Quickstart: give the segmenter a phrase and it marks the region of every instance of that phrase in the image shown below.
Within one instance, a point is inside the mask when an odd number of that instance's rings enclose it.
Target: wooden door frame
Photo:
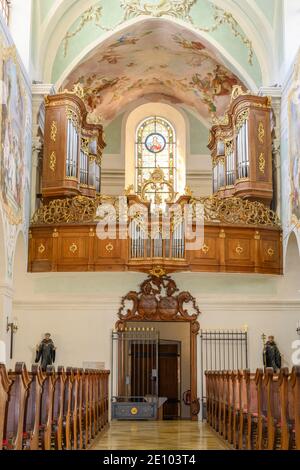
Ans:
[[[175,282],[170,276],[164,275],[161,276],[149,275],[147,279],[141,284],[139,292],[132,291],[122,298],[121,305],[118,314],[119,319],[115,326],[115,330],[119,332],[126,331],[127,323],[132,322],[184,322],[190,324],[190,369],[191,403],[191,419],[194,421],[198,420],[198,416],[200,409],[200,405],[197,393],[197,339],[200,329],[198,318],[201,313],[196,303],[196,299],[188,292],[180,292],[178,295],[179,290]],[[185,308],[185,304],[190,304],[193,313],[190,314]],[[128,300],[133,303],[132,308],[125,307]]]

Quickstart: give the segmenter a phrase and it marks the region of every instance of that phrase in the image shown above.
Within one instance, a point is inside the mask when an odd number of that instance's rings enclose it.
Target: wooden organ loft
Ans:
[[[140,194],[136,194],[131,187],[125,192],[128,210],[136,203],[144,208],[149,217],[144,219],[128,212],[122,223],[118,217],[121,199],[101,194],[101,156],[105,147],[102,125],[90,123],[84,102],[84,94],[80,87],[75,87],[73,92],[66,91],[57,95],[48,96],[45,100],[45,122],[42,188],[42,203],[32,218],[29,238],[29,272],[137,271],[151,273],[158,276],[176,272],[228,272],[235,273],[282,274],[282,231],[278,217],[269,207],[273,196],[272,169],[271,103],[269,98],[255,96],[243,92],[240,87],[234,87],[228,113],[213,125],[209,144],[213,165],[213,196],[198,198],[187,188],[185,194],[178,195],[160,168],[156,168],[150,179],[144,182]],[[192,229],[196,229],[197,214],[200,206],[204,223],[204,236],[201,244],[191,244],[194,240],[188,237],[184,217],[171,217],[167,237],[163,227],[163,217],[174,202],[183,210],[187,203],[191,211]],[[149,185],[154,192],[169,192],[165,208],[161,208],[155,235],[151,237],[150,217],[153,207],[147,196]],[[98,208],[110,205],[117,215],[115,233],[100,238],[97,228],[101,219]]]

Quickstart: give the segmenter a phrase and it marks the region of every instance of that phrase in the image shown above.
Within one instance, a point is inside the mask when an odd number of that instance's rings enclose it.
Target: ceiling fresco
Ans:
[[[237,84],[241,84],[240,80],[223,65],[221,58],[215,54],[207,44],[198,40],[197,36],[179,25],[169,25],[167,29],[165,23],[158,19],[142,22],[124,31],[120,36],[116,35],[105,42],[85,58],[68,77],[62,88],[72,89],[75,84],[80,83],[84,89],[85,99],[91,119],[98,120],[106,124],[116,117],[119,112],[130,103],[142,97],[155,96],[156,99],[168,100],[174,103],[184,104],[196,110],[204,119],[209,120],[216,115],[222,115],[229,103],[232,87]]]

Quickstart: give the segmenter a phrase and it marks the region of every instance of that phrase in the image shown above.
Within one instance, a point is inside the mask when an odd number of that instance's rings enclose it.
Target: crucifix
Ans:
[[[10,359],[13,359],[13,342],[14,334],[17,332],[18,328],[16,320],[13,322],[9,323],[8,316],[7,318],[7,333],[10,329],[10,337],[11,335],[10,342]]]

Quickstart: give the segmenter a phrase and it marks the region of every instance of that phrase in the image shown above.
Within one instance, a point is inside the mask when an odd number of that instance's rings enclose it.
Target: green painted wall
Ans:
[[[270,23],[272,26],[274,21],[276,8],[277,0],[255,0],[256,3]],[[282,3],[282,0],[279,0],[279,3]]]
[[[125,113],[123,113],[110,123],[105,129],[105,142],[107,143],[107,147],[105,149],[105,154],[109,154],[108,155],[112,154],[117,155],[115,154],[120,154],[121,147],[122,125],[124,114]]]
[[[209,149],[208,151],[207,147],[209,136],[209,132],[207,128],[191,113],[185,110],[185,112],[188,118],[190,131],[190,151],[192,155],[204,155],[209,154]]]
[[[53,0],[38,0],[40,5],[40,17],[42,21],[47,15],[54,4],[56,2]]]
[[[189,126],[190,132],[190,150],[191,154],[196,155],[205,155],[209,153],[207,148],[209,133],[208,129],[191,113],[185,109],[184,111],[188,119]],[[120,154],[121,148],[122,126],[123,119],[124,117],[124,113],[122,113],[105,128],[105,142],[108,143],[104,153],[107,155],[116,155]]]

